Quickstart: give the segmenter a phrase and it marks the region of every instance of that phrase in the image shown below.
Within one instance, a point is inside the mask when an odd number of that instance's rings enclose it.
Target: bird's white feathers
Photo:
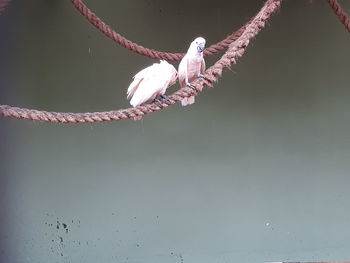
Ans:
[[[158,96],[163,95],[168,87],[176,83],[177,75],[177,71],[173,66],[164,60],[160,60],[160,63],[156,63],[142,70],[135,75],[132,82],[128,88],[127,93],[127,98],[131,98],[130,103],[134,108],[146,102],[154,99]],[[191,44],[186,54],[179,64],[178,73],[179,80],[181,87],[184,87],[197,78],[200,74],[204,74],[205,68],[205,62],[203,58],[203,52],[206,42],[204,38],[198,36]],[[181,103],[183,106],[194,103],[194,96],[182,100]]]
[[[201,37],[197,37],[191,44],[186,54],[181,61],[179,65],[178,72],[178,76],[181,87],[185,87],[189,83],[190,83],[197,78],[199,74],[204,74],[205,68],[205,62],[203,56],[203,52],[205,44],[205,39]],[[182,107],[194,103],[194,96],[184,99],[181,101]]]
[[[130,85],[127,91],[127,98],[131,98],[130,103],[134,108],[150,100],[156,99],[155,98],[160,95],[163,95],[168,87],[175,84],[177,76],[177,71],[172,65],[165,61],[161,59],[160,63],[156,63],[142,70],[134,76],[134,79]]]

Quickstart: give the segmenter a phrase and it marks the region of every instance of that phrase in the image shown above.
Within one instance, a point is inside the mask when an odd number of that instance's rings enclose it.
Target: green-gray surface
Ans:
[[[252,43],[246,53],[231,70],[226,70],[213,90],[206,90],[198,96],[195,105],[183,108],[177,104],[137,122],[132,120],[108,123],[77,125],[37,123],[27,121],[1,118],[0,237],[0,262],[163,262],[259,262],[275,260],[349,260],[350,239],[350,102],[350,38],[325,1],[292,0],[283,2],[281,9]],[[44,110],[81,112],[110,110],[129,106],[125,94],[132,75],[155,61],[135,54],[117,45],[93,27],[66,1],[14,1],[0,18],[0,103]],[[194,37],[204,36],[209,44],[216,42],[241,25],[262,6],[263,1],[193,1],[142,1],[90,1],[85,2],[109,24],[127,37],[145,46],[167,51],[184,52]],[[340,1],[346,10],[350,11],[350,1]],[[219,56],[206,59],[210,66]]]

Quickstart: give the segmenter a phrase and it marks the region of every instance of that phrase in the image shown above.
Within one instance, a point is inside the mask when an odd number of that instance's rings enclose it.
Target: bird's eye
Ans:
[[[198,42],[195,43],[198,44]]]

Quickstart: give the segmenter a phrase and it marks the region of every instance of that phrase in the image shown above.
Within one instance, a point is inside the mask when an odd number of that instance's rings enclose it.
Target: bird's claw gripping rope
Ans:
[[[195,90],[196,90],[196,87],[192,84],[188,82],[187,81],[186,86],[191,88]]]
[[[167,101],[171,101],[170,100],[169,96],[168,96],[164,94],[165,95],[160,95],[161,98]]]

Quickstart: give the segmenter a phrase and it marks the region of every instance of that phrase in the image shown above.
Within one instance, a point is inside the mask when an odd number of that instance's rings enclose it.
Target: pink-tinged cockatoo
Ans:
[[[165,92],[168,87],[176,83],[177,76],[177,72],[174,66],[163,60],[160,60],[160,63],[156,63],[142,70],[133,77],[133,81],[130,85],[127,91],[127,98],[131,98],[130,103],[134,108],[148,101],[155,100],[161,103],[157,98],[159,96],[166,99]]]
[[[201,37],[197,37],[191,44],[186,54],[181,61],[179,65],[178,74],[179,82],[182,88],[186,86],[193,87],[190,83],[194,80],[199,77],[205,77],[203,76],[205,69],[205,62],[203,57],[203,53],[205,46],[206,40]],[[185,105],[193,104],[195,99],[193,95],[192,97],[184,98],[181,102],[182,106],[187,106]]]

